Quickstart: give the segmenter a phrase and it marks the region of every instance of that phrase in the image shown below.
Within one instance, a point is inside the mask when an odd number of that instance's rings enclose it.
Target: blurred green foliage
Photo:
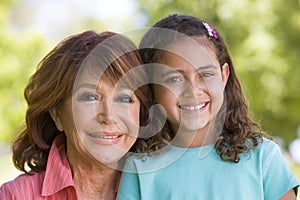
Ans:
[[[0,67],[0,95],[1,93],[0,102],[0,141],[10,141],[13,135],[22,124],[24,120],[24,116],[26,105],[23,96],[23,90],[29,77],[33,72],[38,62],[45,50],[46,42],[39,36],[33,33],[29,33],[24,35],[16,35],[9,29],[9,6],[13,1],[6,0],[1,2],[0,9]]]
[[[252,115],[255,120],[260,123],[264,130],[274,136],[281,136],[287,145],[296,137],[296,130],[300,123],[300,69],[299,65],[300,45],[300,1],[294,0],[285,1],[277,0],[268,0],[264,1],[254,0],[212,0],[208,1],[200,0],[139,0],[140,10],[149,18],[148,26],[152,25],[160,19],[174,13],[193,15],[212,23],[225,39],[228,45],[246,96],[250,105]]]
[[[264,1],[252,0],[212,0],[208,1],[200,0],[139,0],[138,2],[141,14],[148,18],[148,26],[153,25],[156,21],[173,13],[177,13],[193,15],[203,19],[213,24],[226,40],[251,108],[253,117],[261,124],[265,131],[283,138],[286,144],[296,137],[296,130],[300,123],[300,69],[299,65],[300,45],[300,1],[296,0],[283,1],[279,0],[268,0]],[[0,5],[0,106],[0,141],[10,141],[13,135],[23,122],[26,106],[23,96],[23,90],[30,76],[34,72],[35,67],[44,55],[50,50],[48,41],[38,34],[29,30],[19,35],[10,30],[10,6],[17,0],[3,0]],[[105,24],[93,19],[82,19],[82,21],[76,21],[76,27],[80,26],[85,29],[92,27],[104,30]]]
[[[0,141],[10,142],[13,137],[23,125],[25,119],[26,103],[23,94],[24,89],[30,77],[34,72],[39,62],[56,44],[46,36],[42,35],[31,27],[30,20],[32,20],[33,14],[29,7],[26,7],[26,0],[3,0],[0,5],[0,70],[0,134]],[[104,31],[106,26],[98,20],[91,18],[81,18],[75,20],[59,31],[53,28],[51,33],[59,32],[65,34],[66,36],[77,33],[78,29],[84,30],[93,29],[99,30],[104,29]]]

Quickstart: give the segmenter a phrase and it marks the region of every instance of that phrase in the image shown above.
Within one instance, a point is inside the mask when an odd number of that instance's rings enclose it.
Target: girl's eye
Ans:
[[[182,77],[176,76],[178,77],[172,77],[167,79],[166,82],[167,83],[176,83],[180,82],[184,80]]]
[[[200,77],[204,77],[205,78],[213,76],[214,74],[210,72],[204,72],[200,74]]]
[[[128,95],[123,95],[118,97],[114,100],[117,102],[124,103],[133,103],[134,102],[132,98]]]
[[[81,101],[98,101],[100,99],[99,95],[93,93],[87,92],[85,93],[84,93],[78,96],[78,100]]]

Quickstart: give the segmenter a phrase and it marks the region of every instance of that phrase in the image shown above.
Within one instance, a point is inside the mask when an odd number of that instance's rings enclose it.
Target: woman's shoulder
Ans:
[[[21,195],[24,193],[30,194],[30,193],[35,194],[36,192],[41,190],[44,175],[44,171],[39,173],[35,173],[31,175],[25,173],[20,175],[13,180],[7,182],[1,185],[0,190],[0,197],[9,197],[16,196],[20,194]]]

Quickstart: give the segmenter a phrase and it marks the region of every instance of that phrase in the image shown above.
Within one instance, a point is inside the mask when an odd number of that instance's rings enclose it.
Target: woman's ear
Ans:
[[[230,74],[230,71],[228,63],[224,63],[221,68],[221,73],[223,85],[224,89],[226,85]]]
[[[58,109],[56,108],[52,108],[49,112],[52,118],[55,123],[57,128],[59,131],[63,131],[64,130],[63,127],[59,114]]]

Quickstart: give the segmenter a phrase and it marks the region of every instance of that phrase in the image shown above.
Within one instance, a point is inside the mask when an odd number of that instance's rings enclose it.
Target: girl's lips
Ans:
[[[179,108],[184,111],[197,111],[202,110],[207,106],[209,102],[204,102],[206,103],[201,103],[194,105],[186,105],[188,104],[184,105],[183,103],[183,105],[179,105]]]
[[[90,134],[88,135],[94,138],[107,139],[115,139],[121,137],[121,135],[98,135]]]

